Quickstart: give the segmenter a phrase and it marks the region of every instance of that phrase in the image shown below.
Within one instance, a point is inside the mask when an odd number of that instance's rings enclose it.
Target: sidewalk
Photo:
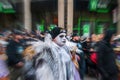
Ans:
[[[97,80],[97,79],[93,77],[85,76],[84,80]]]

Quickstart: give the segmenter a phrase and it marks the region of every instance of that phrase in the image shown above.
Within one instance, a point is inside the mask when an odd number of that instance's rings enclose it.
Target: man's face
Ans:
[[[74,36],[73,39],[75,41],[79,41],[80,39],[80,37],[78,36]]]
[[[15,38],[19,40],[23,39],[23,36],[21,35],[16,35]]]
[[[60,46],[64,46],[66,42],[66,34],[64,33],[59,34],[54,40],[53,40],[56,44]]]

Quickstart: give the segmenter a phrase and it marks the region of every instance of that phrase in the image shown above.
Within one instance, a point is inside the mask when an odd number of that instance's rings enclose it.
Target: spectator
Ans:
[[[97,55],[97,65],[102,77],[102,79],[100,80],[119,80],[117,79],[118,71],[115,60],[116,56],[115,58],[115,54],[110,43],[111,39],[112,39],[113,33],[111,30],[107,30],[106,32],[105,30],[104,36],[102,40],[98,42],[96,46],[98,47],[96,47]]]
[[[6,51],[6,45],[8,44],[4,39],[2,34],[0,34],[0,80],[10,80],[9,77],[9,72],[8,67],[6,63],[7,58]]]
[[[19,31],[15,30],[13,36],[14,39],[8,42],[10,43],[7,45],[7,50],[6,50],[8,57],[8,64],[10,67],[10,74],[11,80],[17,80],[17,79],[21,74],[21,70],[24,64],[22,56],[23,47],[20,41],[22,38],[23,40],[23,35],[22,37],[23,34]]]
[[[71,49],[72,47],[74,51],[74,48],[75,46],[76,48],[75,53],[77,60],[77,61],[79,65],[79,69],[78,69],[80,76],[82,80],[84,79],[85,71],[85,56],[82,50],[82,46],[80,42],[80,37],[76,34],[74,33],[72,36],[71,43],[69,43],[69,48],[71,46]],[[74,53],[75,52],[73,51],[70,52]],[[71,44],[72,45],[70,45],[70,44]],[[78,57],[77,58],[77,56],[78,56]]]

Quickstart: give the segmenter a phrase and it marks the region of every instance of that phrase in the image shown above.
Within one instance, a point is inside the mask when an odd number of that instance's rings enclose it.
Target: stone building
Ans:
[[[120,11],[119,4],[120,4],[120,0],[0,0],[0,5],[1,9],[5,4],[5,1],[10,4],[6,4],[12,6],[11,10],[13,10],[13,12],[5,12],[0,9],[0,27],[3,28],[11,29],[12,28],[24,28],[30,31],[34,29],[37,29],[42,31],[49,30],[53,27],[58,26],[62,27],[67,29],[68,34],[75,32],[81,35],[90,35],[91,33],[95,33],[97,34],[102,33],[105,28],[109,28],[113,30],[117,31],[117,33],[120,33],[120,19],[119,15]],[[3,7],[6,9],[8,9],[7,8]],[[7,6],[8,7],[9,9],[9,6]]]

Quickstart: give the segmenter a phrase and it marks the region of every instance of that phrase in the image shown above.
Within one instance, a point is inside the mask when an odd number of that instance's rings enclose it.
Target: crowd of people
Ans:
[[[55,28],[48,32],[48,31],[44,33],[39,33],[41,32],[37,31],[30,33],[23,31],[16,30],[3,32],[0,33],[0,80],[84,80],[85,75],[88,74],[92,74],[98,78],[99,76],[101,80],[118,80],[118,70],[115,59],[116,59],[116,56],[114,52],[113,47],[115,47],[113,40],[114,40],[114,34],[111,30],[107,30],[102,34],[97,35],[95,34],[91,34],[91,36],[82,36],[80,37],[77,33],[73,33],[71,36],[67,36],[65,29],[59,27],[55,27]]]

